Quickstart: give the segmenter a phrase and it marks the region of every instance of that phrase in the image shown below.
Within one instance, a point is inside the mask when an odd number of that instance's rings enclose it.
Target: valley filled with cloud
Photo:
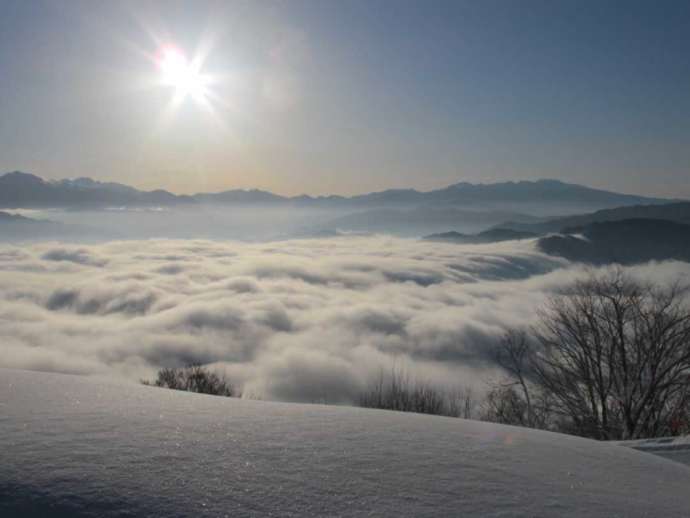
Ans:
[[[535,323],[537,309],[552,295],[587,273],[586,268],[538,252],[533,240],[482,245],[457,245],[378,236],[351,236],[338,238],[293,240],[256,244],[192,240],[115,241],[96,245],[69,245],[54,243],[0,247],[0,339],[4,345],[0,366],[137,379],[153,377],[157,369],[198,362],[215,366],[243,390],[245,397],[335,403],[351,403],[381,369],[401,366],[413,375],[445,384],[480,386],[498,375],[487,350],[508,329]],[[670,261],[628,268],[634,275],[657,282],[690,279],[690,264]]]

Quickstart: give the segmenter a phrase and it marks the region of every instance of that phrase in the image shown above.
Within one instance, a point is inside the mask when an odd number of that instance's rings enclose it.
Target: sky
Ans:
[[[221,2],[144,2],[4,0],[0,3],[0,171],[24,170],[50,179],[83,176],[182,193],[256,187],[282,194],[352,194],[388,188],[433,189],[461,181],[482,182],[552,178],[630,193],[690,198],[690,2],[533,1],[431,2],[396,0]],[[194,79],[204,78],[203,94],[182,96],[179,83],[167,81],[160,58],[172,49],[200,66]]]

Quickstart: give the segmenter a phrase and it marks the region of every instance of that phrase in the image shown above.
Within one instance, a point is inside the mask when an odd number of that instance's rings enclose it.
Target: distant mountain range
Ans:
[[[500,228],[496,228],[470,235],[453,231],[425,236],[423,240],[463,244],[494,243],[504,241],[537,238],[537,248],[550,255],[563,257],[572,261],[598,265],[617,263],[622,264],[633,264],[656,260],[676,260],[690,262],[690,225],[662,219],[631,218],[615,220],[591,221],[584,225],[560,229],[561,233],[542,235],[532,232]]]
[[[163,190],[141,191],[122,184],[98,182],[88,178],[80,178],[73,180],[47,181],[37,176],[20,172],[13,172],[0,176],[0,208],[56,208],[133,206],[163,206],[196,203],[194,199],[188,196],[178,196]]]
[[[193,206],[199,204],[238,205],[286,205],[327,208],[361,208],[365,209],[390,207],[449,206],[547,214],[563,214],[630,205],[667,203],[671,200],[624,194],[551,180],[509,182],[486,184],[458,183],[442,189],[423,192],[412,189],[393,189],[350,197],[336,196],[303,196],[286,197],[259,190],[232,190],[216,193],[201,193],[194,195],[176,195],[164,190],[142,191],[123,184],[99,182],[89,178],[48,181],[34,175],[16,171],[0,176],[0,208],[82,208],[174,206]]]
[[[611,263],[628,264],[640,263],[655,260],[667,260],[672,259],[690,262],[690,225],[658,219],[627,219],[616,221],[595,222],[584,226],[568,229],[562,234],[548,236],[539,239],[538,246],[544,253],[564,257],[570,260],[594,264],[607,264]]]
[[[225,239],[260,239],[264,236],[283,237],[336,235],[340,233],[384,233],[408,237],[417,237],[431,234],[428,239],[465,243],[483,243],[543,236],[569,228],[586,226],[592,223],[633,219],[655,219],[690,223],[690,203],[610,192],[552,180],[525,181],[482,184],[459,183],[443,189],[424,192],[411,189],[394,189],[349,197],[337,196],[305,196],[286,197],[259,190],[239,190],[191,195],[177,195],[164,190],[142,191],[127,185],[84,178],[50,181],[21,171],[0,175],[0,210],[38,209],[42,219],[35,220],[0,212],[0,240],[63,239],[91,239],[204,236]],[[87,221],[74,214],[74,210],[92,210]],[[563,216],[580,212],[575,216]]]
[[[463,244],[470,243],[486,243],[539,237],[536,246],[543,252],[575,261],[592,264],[630,264],[646,262],[652,260],[667,260],[672,259],[690,262],[690,201],[660,205],[641,205],[602,210],[576,216],[553,218],[538,222],[513,221],[500,224],[489,230],[472,235],[452,231],[429,235],[423,239]]]
[[[586,214],[548,219],[540,222],[510,221],[498,224],[495,228],[508,229],[518,231],[531,232],[535,234],[543,234],[555,232],[562,232],[569,228],[582,227],[592,223],[599,222],[619,221],[630,219],[649,219],[673,221],[680,223],[690,224],[690,202],[679,202],[676,203],[628,206],[602,210]]]

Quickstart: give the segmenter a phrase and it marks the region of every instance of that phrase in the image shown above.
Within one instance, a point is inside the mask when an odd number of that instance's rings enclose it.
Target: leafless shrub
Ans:
[[[369,388],[360,395],[359,405],[364,407],[456,417],[470,418],[475,406],[471,390],[462,388],[453,390],[424,381],[414,380],[405,372],[394,368],[387,374],[381,371]]]
[[[451,417],[457,417],[467,419],[474,418],[478,404],[474,396],[474,392],[471,387],[457,387],[446,391],[447,403],[447,415]]]
[[[529,421],[526,401],[517,391],[513,385],[503,386],[498,385],[492,388],[487,394],[484,403],[484,409],[480,419],[487,421],[520,426],[529,426]]]
[[[158,371],[156,380],[152,382],[147,381],[143,381],[143,384],[178,390],[230,397],[237,397],[241,396],[240,392],[222,376],[199,364],[194,364],[185,367],[177,368],[163,368]]]

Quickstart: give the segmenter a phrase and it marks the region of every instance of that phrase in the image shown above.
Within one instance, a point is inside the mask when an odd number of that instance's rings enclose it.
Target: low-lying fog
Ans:
[[[280,239],[309,234],[321,229],[323,223],[344,213],[330,210],[267,207],[235,208],[208,206],[187,209],[173,208],[152,208],[144,209],[118,208],[90,210],[17,210],[11,211],[31,218],[54,221],[68,225],[67,231],[78,226],[83,232],[67,234],[70,240],[81,239],[89,241],[120,239],[145,239],[155,237],[182,239],[194,238],[209,239],[232,239],[246,241],[259,241]]]
[[[229,239],[254,242],[281,239],[330,236],[339,233],[384,233],[407,237],[421,237],[428,234],[452,230],[471,233],[478,232],[507,221],[533,222],[539,218],[503,210],[477,210],[448,207],[388,207],[373,209],[329,208],[265,205],[239,206],[201,205],[187,208],[174,207],[141,209],[125,208],[64,210],[28,210],[14,209],[7,212],[37,219],[65,224],[64,228],[51,228],[38,233],[35,227],[26,228],[24,236],[19,230],[5,236],[0,231],[0,241],[44,239],[48,235],[61,240],[93,242],[116,239],[140,239],[157,238],[186,239]]]
[[[530,323],[546,297],[586,272],[581,268],[536,251],[533,240],[489,245],[456,245],[378,236],[279,241],[257,244],[195,240],[116,241],[95,245],[37,244],[22,246],[0,245],[0,366],[127,377],[134,380],[153,376],[157,368],[196,362],[217,364],[250,397],[303,401],[350,402],[380,369],[400,364],[415,374],[438,382],[478,386],[496,374],[486,348],[508,328]],[[690,278],[690,263],[667,262],[633,268],[629,271],[655,281]]]

